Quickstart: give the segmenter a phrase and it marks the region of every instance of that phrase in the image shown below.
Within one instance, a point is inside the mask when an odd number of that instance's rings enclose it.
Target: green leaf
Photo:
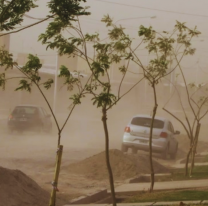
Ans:
[[[27,12],[28,12],[33,8],[37,7],[37,5],[35,5],[33,0],[17,0],[5,1],[1,0],[0,3],[0,31],[4,31],[5,30],[7,31],[12,30],[14,29],[16,25],[20,25],[22,23],[24,14]]]
[[[51,89],[52,84],[54,83],[53,79],[48,79],[47,81],[43,83],[45,89],[46,87],[47,91],[50,87]]]
[[[20,90],[24,90],[30,92],[31,92],[31,89],[32,83],[28,83],[28,81],[26,80],[20,80],[20,84],[19,82],[20,86],[14,90],[16,91]]]
[[[101,93],[97,96],[96,95],[93,99],[92,97],[93,103],[93,105],[97,105],[98,109],[100,107],[108,106],[111,106],[114,102],[115,104],[115,102],[117,98],[114,94],[103,92]]]
[[[70,77],[71,76],[70,72],[67,67],[66,68],[63,64],[62,66],[61,64],[59,77]]]
[[[1,73],[3,74],[0,74],[0,87],[4,88],[2,89],[5,90],[5,85],[6,81],[5,77],[5,73]]]
[[[101,22],[107,23],[106,24],[107,27],[112,26],[112,24],[113,20],[111,19],[109,15],[104,15],[104,16],[101,20]]]
[[[3,47],[1,47],[0,50],[0,66],[6,67],[5,68],[5,70],[10,69],[12,69],[15,63],[14,61],[13,63],[13,55],[7,51],[3,49],[5,48]]]

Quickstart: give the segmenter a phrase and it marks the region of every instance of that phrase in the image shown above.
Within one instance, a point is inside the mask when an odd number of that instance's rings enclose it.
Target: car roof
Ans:
[[[132,117],[133,118],[138,117],[151,118],[153,117],[150,115],[143,115],[139,114]],[[155,119],[165,121],[170,121],[168,119],[163,117],[155,116]]]
[[[39,108],[41,106],[35,105],[31,105],[27,104],[23,105],[25,104],[21,105],[17,105],[14,107],[38,107]]]

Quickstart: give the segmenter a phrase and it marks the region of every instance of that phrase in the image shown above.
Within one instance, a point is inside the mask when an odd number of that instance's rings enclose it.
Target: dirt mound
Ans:
[[[0,206],[39,206],[48,205],[49,199],[49,193],[44,190],[35,182],[30,178],[20,171],[18,170],[12,170],[1,167],[0,168]]]
[[[137,175],[137,174],[148,173],[150,172],[149,165],[149,159],[147,155],[140,155],[124,154],[119,150],[113,149],[111,150],[110,151],[110,159],[111,165],[115,180],[122,180],[130,178]],[[89,178],[97,179],[98,180],[102,180],[108,178],[107,167],[106,168],[105,156],[105,152],[103,152],[76,163],[71,164],[66,168],[64,168],[68,170],[68,172],[87,176]],[[154,162],[154,168],[156,173],[163,173],[168,172],[168,169],[161,165],[155,161]]]
[[[186,157],[188,150],[189,152],[190,146],[190,142],[187,136],[188,135],[181,135],[183,134],[180,135],[176,137],[178,141],[179,145],[179,151],[178,149],[177,159],[180,159]],[[197,151],[198,155],[200,153],[208,150],[208,142],[200,141],[200,139],[197,145]]]

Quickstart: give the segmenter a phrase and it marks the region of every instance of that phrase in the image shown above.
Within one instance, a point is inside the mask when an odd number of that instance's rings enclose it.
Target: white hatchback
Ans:
[[[137,153],[137,150],[140,150],[149,151],[149,143],[150,131],[151,121],[152,117],[147,115],[136,115],[131,119],[130,123],[126,126],[125,131],[123,136],[122,149],[123,152],[127,152],[129,148],[131,148],[133,153]],[[165,118],[159,117],[155,117],[153,128],[152,147],[152,151],[157,153],[161,153],[162,156],[165,160],[170,154],[170,158],[173,159],[175,158],[177,153],[178,147],[178,143],[175,137],[175,135],[177,135],[181,133],[178,131],[174,131],[173,125],[172,125],[171,121]]]

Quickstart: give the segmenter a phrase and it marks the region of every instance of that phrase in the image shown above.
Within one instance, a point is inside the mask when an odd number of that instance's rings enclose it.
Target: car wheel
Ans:
[[[176,148],[174,152],[175,153],[170,154],[170,158],[173,159],[177,158],[176,157],[177,152],[178,148],[178,143],[176,147]]]
[[[127,152],[128,151],[128,147],[127,146],[122,144],[121,151],[123,152]]]
[[[137,154],[137,149],[136,148],[132,148],[132,152],[133,154]]]
[[[168,145],[163,152],[162,151],[161,155],[163,159],[167,159],[168,155],[168,149],[169,151],[168,147]]]

